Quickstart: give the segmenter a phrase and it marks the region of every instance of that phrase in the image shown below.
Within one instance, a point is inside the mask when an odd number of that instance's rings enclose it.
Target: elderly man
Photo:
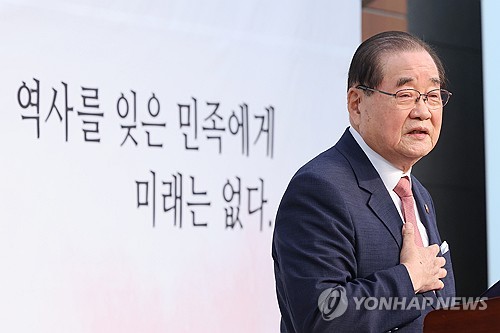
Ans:
[[[277,296],[282,315],[281,328],[282,332],[422,332],[424,316],[431,310],[445,304],[455,293],[454,280],[449,251],[439,236],[433,202],[429,193],[411,173],[412,166],[433,149],[439,139],[443,109],[452,94],[444,89],[445,75],[442,63],[436,54],[426,43],[414,36],[403,32],[385,32],[374,36],[362,43],[354,54],[349,71],[347,99],[350,126],[334,147],[322,153],[302,167],[293,177],[280,204],[275,225],[272,253],[274,259]]]

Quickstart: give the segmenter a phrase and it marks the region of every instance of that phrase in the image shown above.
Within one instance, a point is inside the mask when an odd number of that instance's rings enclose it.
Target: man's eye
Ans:
[[[397,98],[404,99],[408,99],[413,97],[413,94],[410,92],[400,92],[402,93],[398,93]]]
[[[429,99],[435,100],[439,100],[441,97],[439,92],[432,92],[427,95]]]

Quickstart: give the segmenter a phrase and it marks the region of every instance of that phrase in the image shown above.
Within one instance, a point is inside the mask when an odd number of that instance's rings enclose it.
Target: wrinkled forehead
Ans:
[[[418,81],[422,83],[426,83],[439,86],[442,84],[442,80],[439,69],[432,56],[425,49],[415,49],[417,50],[390,52],[385,52],[379,55],[378,64],[382,80],[383,81],[390,80],[392,85],[397,87],[401,87],[410,83]]]

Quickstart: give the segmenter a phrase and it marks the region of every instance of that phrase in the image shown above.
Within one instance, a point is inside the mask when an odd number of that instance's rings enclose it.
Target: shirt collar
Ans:
[[[401,177],[407,176],[410,180],[410,187],[411,185],[411,168],[405,173],[401,170],[397,168],[376,152],[367,145],[359,133],[351,126],[349,130],[358,144],[364,152],[378,173],[382,180],[389,193],[391,193],[399,181]]]

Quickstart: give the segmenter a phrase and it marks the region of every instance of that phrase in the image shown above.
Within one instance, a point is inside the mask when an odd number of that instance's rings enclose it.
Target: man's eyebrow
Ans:
[[[414,78],[410,77],[403,77],[399,79],[398,79],[396,87],[401,87],[410,82],[414,81]],[[441,85],[441,80],[438,78],[430,78],[430,80],[433,84],[440,85]]]
[[[441,85],[441,80],[438,78],[431,78],[430,81],[435,84],[440,85]]]
[[[397,82],[397,86],[396,84],[397,87],[401,87],[407,83],[413,81],[414,81],[414,79],[410,77],[404,77],[400,78]]]

